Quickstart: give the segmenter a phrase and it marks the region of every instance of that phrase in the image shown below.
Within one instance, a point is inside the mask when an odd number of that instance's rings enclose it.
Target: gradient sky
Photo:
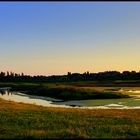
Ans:
[[[36,75],[52,75],[67,74],[68,71],[82,73],[86,71],[95,72],[113,70],[122,71],[127,70],[132,71],[130,70],[140,71],[140,2],[0,2],[0,71],[12,71],[18,73],[24,72],[25,74]]]

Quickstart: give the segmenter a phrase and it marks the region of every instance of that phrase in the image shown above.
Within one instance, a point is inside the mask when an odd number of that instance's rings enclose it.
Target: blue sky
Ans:
[[[139,61],[140,59],[139,51],[140,53],[140,27],[139,29],[140,21],[140,2],[0,2],[0,64],[1,70],[5,71],[10,70],[19,73],[23,72],[27,74],[35,75],[40,74],[44,75],[61,74],[65,74],[69,71],[82,73],[86,71],[95,72],[110,70],[119,70],[117,71],[132,70],[139,71],[140,65]]]

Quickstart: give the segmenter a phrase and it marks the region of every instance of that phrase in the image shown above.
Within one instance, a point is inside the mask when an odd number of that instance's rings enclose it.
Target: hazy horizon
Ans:
[[[140,50],[140,27],[139,29],[140,21],[140,2],[0,2],[0,67],[0,71],[12,71],[18,73],[24,72],[25,74],[34,75],[60,75],[67,74],[67,72],[78,73],[83,73],[87,71],[93,73],[107,71],[133,71],[140,71],[140,62],[139,64],[140,56],[139,54]]]

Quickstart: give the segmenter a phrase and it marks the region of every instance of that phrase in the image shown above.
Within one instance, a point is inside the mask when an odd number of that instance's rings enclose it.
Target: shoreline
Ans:
[[[78,103],[76,104],[72,102],[73,103],[67,103],[67,102],[64,104],[54,104],[57,102],[63,102],[63,100],[53,98],[44,96],[31,95],[25,94],[27,93],[16,92],[10,93],[6,92],[6,94],[0,95],[0,99],[3,99],[7,101],[10,101],[18,103],[22,103],[26,104],[39,106],[44,107],[49,107],[66,108],[70,108],[75,109],[73,108],[82,109],[90,109],[88,110],[95,109],[140,109],[140,105],[128,106],[130,105],[125,105],[118,103],[110,103],[102,105],[93,105],[93,106],[78,104]],[[134,95],[136,96],[132,95],[130,96],[132,97],[134,96],[135,100],[140,100],[139,96],[140,96],[140,95]],[[79,99],[78,101],[80,101]]]
[[[60,105],[50,105],[46,106],[34,104],[22,102],[18,102],[10,100],[5,100],[7,99],[0,98],[0,100],[3,100],[9,102],[20,104],[28,105],[32,105],[37,107],[50,108],[48,107],[53,108],[60,108],[65,109],[63,108],[67,109],[65,108],[72,109],[83,109],[90,110],[94,109],[92,110],[97,109],[106,109],[104,110],[108,109],[106,110],[111,109],[115,109],[120,110],[125,109],[123,110],[130,109],[140,109],[140,106],[136,107],[130,107],[126,106],[120,107],[114,107],[102,106],[88,107],[84,107],[74,106]]]

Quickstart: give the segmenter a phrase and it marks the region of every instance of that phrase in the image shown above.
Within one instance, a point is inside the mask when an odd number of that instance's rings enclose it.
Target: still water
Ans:
[[[110,108],[123,109],[136,108],[140,108],[140,98],[122,99],[108,99],[102,100],[104,99],[98,100],[84,100],[66,101],[64,102],[61,100],[48,97],[39,96],[29,95],[20,92],[12,91],[11,91],[5,88],[3,89],[0,88],[0,98],[11,101],[26,103],[31,104],[48,107],[58,107],[79,108],[86,108],[90,109],[97,108],[104,108],[102,109]]]
[[[37,96],[29,95],[22,93],[13,91],[3,90],[5,91],[1,91],[0,94],[0,98],[11,101],[26,103],[37,105],[44,106],[52,107],[56,107],[59,106],[52,103],[58,101],[61,101],[53,98],[47,97]],[[67,107],[64,105],[60,105],[60,107]]]

